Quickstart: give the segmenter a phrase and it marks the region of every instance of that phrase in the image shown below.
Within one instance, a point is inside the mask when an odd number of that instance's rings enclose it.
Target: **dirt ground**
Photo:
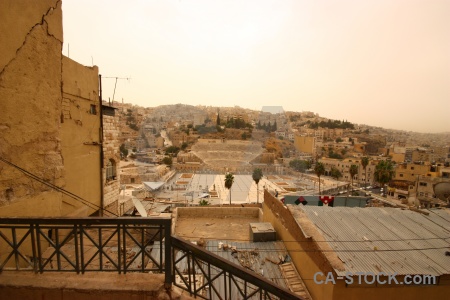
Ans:
[[[210,239],[219,240],[250,241],[250,223],[254,223],[258,222],[258,218],[234,218],[229,216],[221,218],[216,217],[212,218],[178,218],[175,230],[175,234],[182,238],[193,241],[202,238],[206,240]]]

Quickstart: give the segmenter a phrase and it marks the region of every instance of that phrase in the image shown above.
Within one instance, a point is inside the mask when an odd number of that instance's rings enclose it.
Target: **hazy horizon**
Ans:
[[[387,0],[375,1],[301,1],[184,1],[109,1],[63,0],[64,54],[84,65],[96,64],[104,77],[132,78],[118,80],[114,99],[146,107],[180,103],[194,105],[240,107],[258,110],[263,106],[283,106],[285,111],[311,111],[323,117],[390,129],[429,133],[450,132],[449,106],[450,99],[450,1]],[[113,98],[115,79],[104,78],[103,83],[103,99]]]
[[[317,112],[309,111],[297,111],[283,110],[284,113],[289,112],[299,112],[297,113],[308,112],[317,113],[320,118],[343,121],[347,121],[353,124],[358,125],[364,125],[372,127],[377,127],[389,130],[412,132],[423,134],[450,134],[450,130],[446,131],[436,132],[423,132],[393,128],[385,127],[377,125],[373,125],[364,123],[354,122],[350,119],[334,118],[330,118],[321,114]],[[146,108],[156,108],[160,106],[177,105],[189,105],[195,107],[209,107],[207,106],[218,108],[233,108],[237,106],[242,109],[247,109],[264,112],[263,109],[255,109],[238,105],[228,106],[223,106],[211,105],[199,104],[197,105],[185,103],[164,103],[159,105],[153,106],[147,106],[139,104],[124,101],[124,104],[129,104],[138,106]],[[122,103],[122,101],[117,101],[117,100],[113,103]],[[107,99],[103,99],[104,101],[108,101]]]

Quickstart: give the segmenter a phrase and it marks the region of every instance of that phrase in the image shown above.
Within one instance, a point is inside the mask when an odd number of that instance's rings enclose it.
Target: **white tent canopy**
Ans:
[[[198,199],[199,197],[199,199],[203,198],[207,198],[211,195],[207,193],[201,193],[203,194],[199,195]]]
[[[165,182],[143,182],[143,183],[145,187],[148,191],[155,191],[162,187],[163,186]]]

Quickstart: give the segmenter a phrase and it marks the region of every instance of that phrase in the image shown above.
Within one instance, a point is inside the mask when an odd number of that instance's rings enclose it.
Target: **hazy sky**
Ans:
[[[118,80],[114,99],[147,107],[179,103],[195,105],[238,106],[259,110],[262,106],[281,105],[287,111],[312,111],[324,117],[388,128],[425,132],[437,132],[450,131],[450,0],[444,0],[325,0],[226,1],[212,0],[197,1],[185,0],[133,1],[63,0],[64,47],[63,54],[85,65],[98,65],[102,76],[119,77],[131,77],[130,81]],[[103,99],[113,98],[115,79],[103,79]]]

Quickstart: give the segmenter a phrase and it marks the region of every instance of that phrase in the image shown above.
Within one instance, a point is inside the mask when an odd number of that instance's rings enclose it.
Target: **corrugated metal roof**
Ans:
[[[280,262],[280,258],[290,260],[286,249],[283,242],[279,241],[271,242],[244,242],[226,241],[208,240],[205,249],[228,260],[233,263],[240,265],[272,281],[277,285],[286,289],[288,288],[279,266],[276,262]],[[213,282],[220,295],[225,296],[225,284],[222,275]],[[188,271],[187,259],[182,259],[177,264],[177,268],[186,274]],[[159,245],[155,244],[151,254],[159,261]],[[230,299],[239,299],[242,297],[237,290],[233,289],[232,294]],[[217,268],[211,266],[211,277],[214,277],[222,271]],[[233,254],[232,249],[224,250],[223,245],[227,245],[231,247],[236,247],[237,253]],[[181,258],[181,253],[177,253],[175,262]],[[196,273],[200,275],[203,274],[199,268],[196,268]],[[214,293],[211,299],[219,299]],[[238,281],[242,289],[244,286],[243,282]],[[222,243],[222,247],[219,249],[219,243]],[[249,284],[247,288],[252,288]]]
[[[450,212],[442,210],[430,210],[429,216],[415,212],[392,208],[379,208],[375,207],[363,208],[304,206],[288,206],[294,210],[302,210],[320,231],[324,240],[328,243],[345,265],[345,271],[334,270],[342,277],[347,272],[370,272],[377,273],[381,272],[403,274],[424,274],[435,275],[450,274],[450,256],[446,256],[445,252],[450,246]]]
[[[287,288],[283,277],[280,270],[279,265],[273,262],[280,262],[280,257],[285,259],[288,254],[283,243],[279,241],[271,242],[241,242],[208,240],[206,247],[207,250],[228,260],[234,263],[242,266],[261,275],[282,287]],[[241,257],[232,253],[231,249],[227,250],[219,249],[219,243],[221,243],[236,247],[237,253],[242,253]],[[252,250],[258,255],[251,255]],[[239,259],[243,260],[242,264]]]

